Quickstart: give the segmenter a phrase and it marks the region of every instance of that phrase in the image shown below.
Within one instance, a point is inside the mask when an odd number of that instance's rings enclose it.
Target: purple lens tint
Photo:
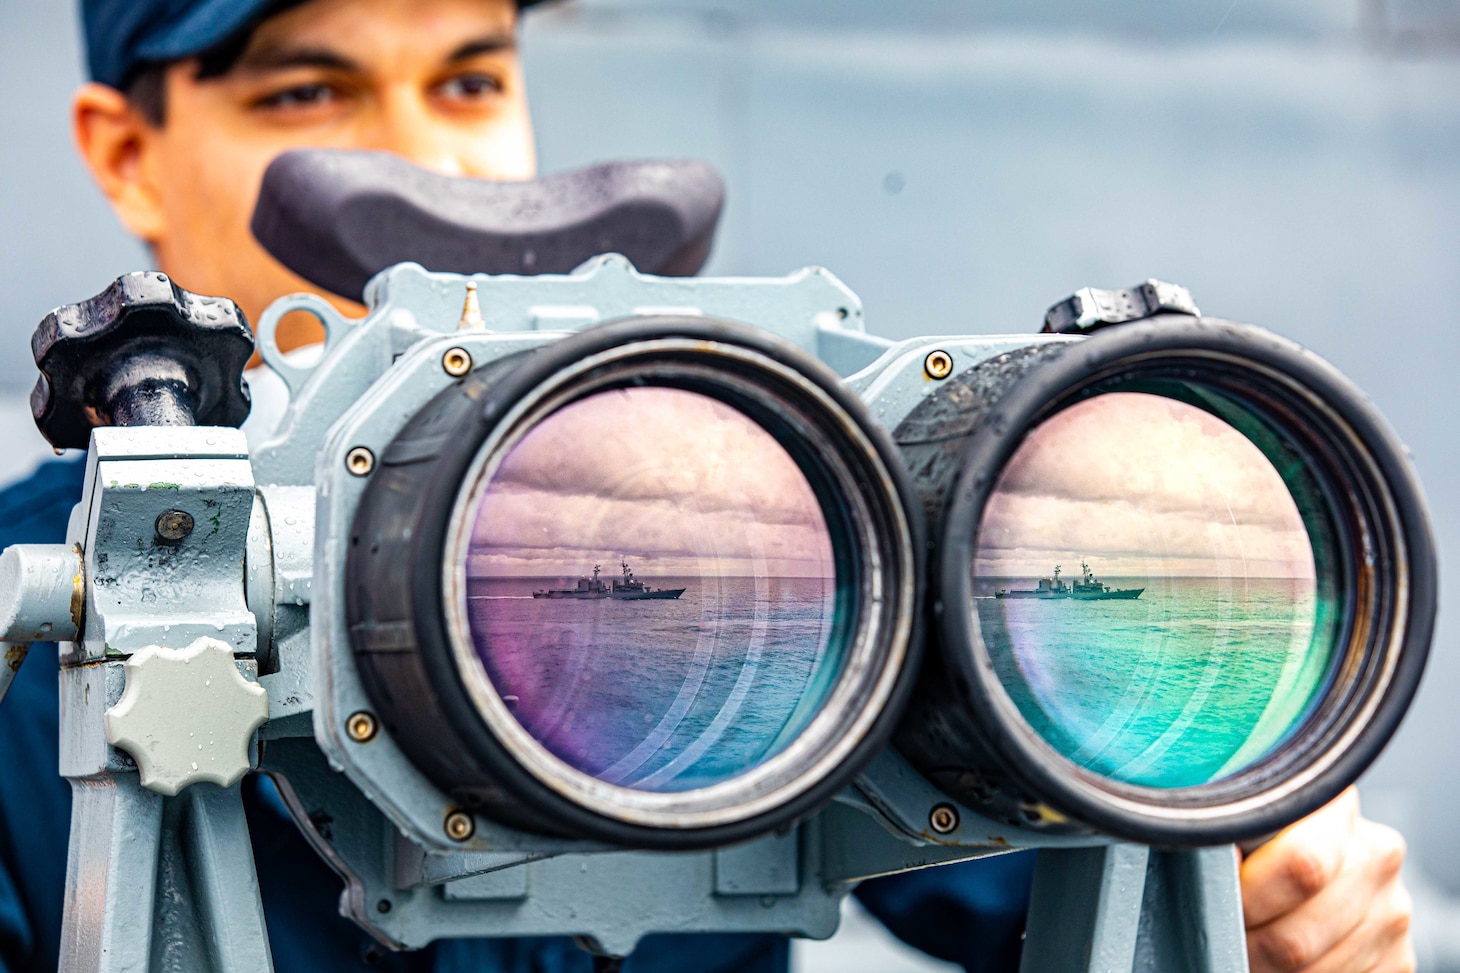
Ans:
[[[526,733],[569,766],[608,783],[647,791],[676,792],[711,786],[744,773],[785,749],[821,709],[841,673],[843,651],[831,638],[837,603],[832,543],[820,504],[797,462],[764,428],[727,403],[697,392],[661,387],[633,387],[592,394],[550,414],[510,447],[486,485],[476,510],[466,566],[467,619],[476,653],[490,682]]]

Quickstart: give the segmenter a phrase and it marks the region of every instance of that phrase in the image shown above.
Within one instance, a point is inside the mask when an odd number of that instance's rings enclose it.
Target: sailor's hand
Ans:
[[[1406,846],[1397,831],[1361,817],[1357,792],[1351,787],[1332,803],[1290,827],[1246,858],[1241,867],[1241,885],[1251,973],[1413,973],[1417,961],[1409,934],[1413,903],[1399,876]]]

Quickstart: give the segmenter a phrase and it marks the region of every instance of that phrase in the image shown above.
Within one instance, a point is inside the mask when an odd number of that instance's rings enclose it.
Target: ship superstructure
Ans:
[[[1141,588],[1117,589],[1103,583],[1094,577],[1086,561],[1081,558],[1082,578],[1072,585],[1071,597],[1078,600],[1126,600],[1138,598],[1145,589]]]
[[[1082,575],[1081,579],[1071,584],[1061,580],[1062,566],[1056,566],[1051,577],[1040,578],[1035,589],[999,589],[994,593],[997,599],[1084,600],[1129,600],[1139,598],[1145,588],[1113,588],[1095,578],[1086,560],[1081,558]]]
[[[580,577],[575,587],[568,589],[541,589],[533,592],[533,599],[553,599],[596,600],[608,597],[609,585],[600,579],[601,565],[594,564],[591,577]]]
[[[1062,567],[1057,565],[1054,569],[1052,577],[1044,577],[1039,580],[1035,589],[1001,589],[996,592],[996,597],[1001,599],[1008,598],[1021,598],[1050,600],[1068,598],[1070,594],[1070,586],[1060,579]]]
[[[677,600],[686,588],[655,588],[637,579],[624,558],[621,562],[622,578],[609,583],[601,579],[602,566],[595,563],[591,577],[581,577],[574,588],[556,589],[540,589],[533,592],[533,599],[572,600],[613,600],[630,601],[653,600]]]

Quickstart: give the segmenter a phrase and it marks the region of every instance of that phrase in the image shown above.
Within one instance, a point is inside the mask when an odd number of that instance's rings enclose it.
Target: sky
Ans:
[[[765,430],[738,411],[708,396],[677,389],[642,387],[594,394],[555,412],[521,439],[501,462],[478,507],[469,556],[468,576],[586,576],[596,563],[615,574],[621,557],[650,584],[656,576],[708,576],[830,577],[834,574],[830,541],[822,511],[806,479],[790,456]]]
[[[1184,403],[1148,394],[1123,392],[1098,396],[1056,414],[1028,436],[1002,474],[984,513],[974,571],[983,577],[1031,577],[1047,575],[1060,563],[1068,576],[1075,575],[1084,556],[1097,576],[1314,577],[1311,547],[1295,503],[1275,468],[1247,438],[1218,417]]]

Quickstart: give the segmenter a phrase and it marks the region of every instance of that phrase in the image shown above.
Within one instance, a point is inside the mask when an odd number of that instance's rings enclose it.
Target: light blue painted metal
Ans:
[[[1156,851],[1132,845],[1116,844],[1098,848],[1041,850],[1037,866],[1021,966],[1022,973],[1246,973],[1248,968],[1235,849],[1229,847],[1176,851]]]
[[[6,548],[0,557],[0,639],[18,643],[28,643],[41,640],[70,640],[76,637],[82,600],[82,567],[80,553],[62,544],[19,544]]]
[[[255,487],[246,440],[240,430],[210,427],[96,428],[88,457],[81,532],[67,541],[84,551],[87,587],[82,641],[75,644],[84,659],[121,658],[151,644],[181,647],[204,635],[232,644],[238,654],[254,655],[257,645],[257,624],[246,603],[241,574]],[[186,543],[171,547],[155,543],[157,517],[174,508],[190,515],[196,527]]]
[[[355,405],[395,359],[427,336],[458,332],[468,282],[476,282],[487,328],[502,339],[517,334],[520,348],[532,347],[592,325],[632,315],[673,313],[709,315],[770,329],[813,355],[825,344],[836,344],[838,357],[853,368],[871,361],[889,342],[865,334],[861,304],[857,297],[828,271],[812,267],[783,278],[749,279],[657,278],[639,274],[624,257],[610,254],[590,260],[571,275],[474,277],[428,272],[414,264],[402,264],[379,273],[367,287],[368,316],[350,321],[316,299],[287,298],[270,309],[259,322],[260,350],[270,367],[280,372],[295,391],[294,401],[276,436],[255,454],[254,463],[259,483],[312,485],[317,451],[331,425]],[[279,354],[272,335],[280,318],[289,310],[305,310],[324,323],[328,338],[325,355],[308,369]]]
[[[715,895],[726,896],[767,895],[793,895],[799,892],[801,883],[800,864],[798,851],[800,834],[795,830],[785,834],[772,834],[750,842],[714,850]]]
[[[60,968],[99,973],[266,973],[272,969],[247,826],[238,789],[199,784],[170,799],[142,788],[135,773],[120,772],[72,779],[73,814]]]
[[[1149,853],[1146,848],[1124,844],[1113,844],[1098,848],[1041,850],[1036,868],[1020,973],[1129,973],[1134,960]]]
[[[653,853],[601,848],[597,853],[484,853],[423,856],[421,847],[405,839],[347,778],[331,769],[318,747],[305,738],[272,741],[262,769],[275,777],[289,809],[312,844],[346,881],[340,909],[386,945],[419,947],[436,939],[467,936],[576,935],[592,941],[605,953],[624,955],[648,933],[683,931],[776,931],[815,938],[830,936],[837,926],[841,900],[853,886],[823,882],[823,843],[816,818],[801,827],[793,837],[729,851],[731,874],[719,860],[726,850],[685,853]],[[725,882],[746,883],[744,893],[722,891]],[[327,830],[315,826],[319,820],[330,820]]]
[[[1245,931],[1241,908],[1238,864],[1234,847],[1223,847],[1186,851],[1152,851],[1148,866],[1134,966],[1137,973],[1161,973],[1166,970],[1180,970],[1192,973],[1244,973],[1248,970]]]

